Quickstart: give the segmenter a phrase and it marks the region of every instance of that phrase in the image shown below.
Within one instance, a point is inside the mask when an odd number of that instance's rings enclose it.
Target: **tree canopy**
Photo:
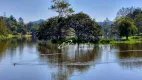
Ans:
[[[127,36],[132,35],[136,32],[137,32],[137,29],[133,22],[133,20],[127,17],[122,17],[116,20],[116,21],[118,29],[119,34],[121,37],[125,36],[126,38],[127,40],[128,38],[129,37]]]
[[[138,34],[142,33],[142,26],[141,28],[142,24],[142,9],[138,7],[138,8],[133,7],[129,7],[127,8],[123,8],[119,10],[117,14],[117,18],[126,17],[130,18],[130,19],[134,20],[134,22],[132,21],[137,28],[138,29],[138,33],[136,34]]]
[[[1,17],[0,19],[0,36],[7,36],[8,34],[8,30],[3,20],[2,19]]]
[[[100,31],[100,26],[92,19],[86,14],[82,12],[79,13],[70,15],[71,16],[65,17],[59,17],[61,18],[56,17],[48,19],[46,22],[40,24],[40,29],[39,27],[38,35],[37,35],[39,39],[49,40],[53,40],[66,39],[67,34],[69,33],[69,29],[73,29],[74,31],[76,40],[81,41],[94,41],[99,39],[100,33],[101,29]]]
[[[60,17],[67,16],[74,12],[74,11],[71,7],[70,9],[70,4],[65,0],[52,0],[53,5],[51,5],[50,9],[56,11],[59,15],[58,16]]]

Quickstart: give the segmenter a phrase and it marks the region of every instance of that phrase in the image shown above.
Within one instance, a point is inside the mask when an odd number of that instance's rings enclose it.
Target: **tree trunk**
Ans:
[[[128,40],[128,36],[126,36],[126,40]]]

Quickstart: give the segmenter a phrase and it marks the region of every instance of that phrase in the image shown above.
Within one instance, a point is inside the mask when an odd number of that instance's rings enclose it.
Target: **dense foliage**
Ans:
[[[101,32],[100,27],[97,23],[86,14],[82,12],[81,13],[73,14],[67,17],[59,17],[61,18],[56,17],[48,19],[46,22],[40,24],[40,29],[39,27],[38,35],[37,35],[39,39],[50,40],[65,40],[68,35],[69,32],[73,30],[69,30],[69,29],[73,29],[74,31],[74,38],[78,41],[84,42],[85,41],[94,41],[99,40],[100,32]]]
[[[73,28],[75,31],[76,36],[77,40],[82,41],[94,41],[99,40],[99,38],[101,31],[101,27],[95,22],[96,21],[92,19],[89,17],[90,16],[82,12],[79,13],[75,14],[74,14],[68,17],[67,20],[67,21],[69,25],[69,27]]]
[[[137,32],[137,28],[135,26],[133,22],[130,18],[124,17],[122,17],[117,20],[117,25],[119,34],[122,38],[124,35],[126,38],[127,40],[128,38],[129,37],[127,36],[132,35],[136,32]]]
[[[8,30],[3,20],[2,19],[1,17],[0,19],[0,36],[7,36],[8,34]]]
[[[130,8],[123,8],[119,10],[117,14],[117,18],[126,17],[131,18],[129,19],[133,19],[131,20],[132,24],[134,20],[134,25],[136,26],[138,30],[137,34],[138,34],[142,33],[142,27],[141,29],[142,25],[142,9],[140,8],[128,7]]]
[[[94,21],[96,20],[91,19],[88,15],[82,12],[74,14],[71,14],[74,12],[72,8],[70,8],[70,4],[65,0],[52,0],[52,4],[53,3],[50,8],[52,10],[56,11],[59,15],[55,17],[51,18],[50,18],[45,22],[41,23],[38,31],[37,37],[41,40],[45,40],[60,41],[64,41],[68,39],[70,39],[74,40],[78,42],[86,42],[95,41],[99,40],[100,33],[101,31],[101,27]]]

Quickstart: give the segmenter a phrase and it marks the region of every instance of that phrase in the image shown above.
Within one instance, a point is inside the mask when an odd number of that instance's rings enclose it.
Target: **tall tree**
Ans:
[[[126,8],[122,7],[117,13],[117,17],[123,17],[129,15],[127,14],[132,14],[134,12],[135,8],[134,7],[130,7]]]
[[[14,16],[12,14],[9,19],[12,21],[16,22],[16,20]]]
[[[22,17],[19,18],[19,23],[22,24],[24,24],[24,21]]]
[[[78,41],[94,41],[99,39],[100,33],[100,26],[95,22],[96,21],[91,18],[90,17],[90,16],[82,12],[79,13],[75,14],[74,14],[68,17],[67,20],[69,21],[67,21],[69,26],[75,30],[75,33]]]
[[[125,17],[121,17],[121,18],[117,20],[117,25],[119,34],[121,37],[125,36],[128,41],[128,36],[133,34],[138,31],[137,30],[137,29],[134,24],[132,19]]]
[[[53,4],[54,5],[51,5],[50,9],[56,11],[59,15],[57,16],[62,17],[67,15],[65,14],[73,13],[74,12],[72,8],[69,8],[70,5],[67,0],[52,0]]]
[[[134,19],[136,16],[137,15],[141,13],[142,13],[142,9],[138,7],[139,8],[132,7],[124,8],[124,7],[120,9],[117,13],[117,17],[128,17],[134,20]]]
[[[54,18],[49,18],[47,21],[40,24],[40,27],[38,31],[37,37],[42,40],[42,39],[47,40],[58,40],[64,37],[64,34],[67,28],[65,28],[66,26],[64,25],[66,25],[64,21],[65,21],[65,18],[61,17],[63,18],[60,18],[60,21],[63,22],[59,24],[58,20],[59,22],[58,17],[52,17]],[[59,26],[60,25],[62,26]]]
[[[135,8],[135,10],[131,13],[130,13],[126,16],[129,17],[134,20],[137,15],[142,13],[142,12],[141,8]]]
[[[142,31],[142,13],[140,14],[138,14],[135,18],[134,20],[135,24],[138,29],[138,33],[139,35]]]

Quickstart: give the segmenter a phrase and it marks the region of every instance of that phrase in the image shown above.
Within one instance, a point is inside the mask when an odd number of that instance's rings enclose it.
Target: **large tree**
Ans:
[[[138,29],[138,33],[139,35],[142,31],[142,14],[138,14],[135,18],[134,20],[135,24]]]
[[[24,21],[22,17],[19,18],[19,23],[22,24],[24,24]]]
[[[130,7],[126,8],[122,7],[117,13],[117,17],[123,17],[129,15],[127,14],[132,14],[134,12],[135,8],[134,7]]]
[[[141,14],[142,12],[141,8],[135,8],[133,12],[128,14],[127,17],[129,17],[134,20],[138,14]]]
[[[128,41],[128,36],[133,34],[138,31],[137,30],[137,29],[134,24],[133,20],[127,17],[122,17],[116,20],[118,21],[116,21],[117,25],[119,34],[121,37],[125,36]]]
[[[46,21],[40,24],[40,27],[38,31],[37,37],[41,40],[59,40],[60,38],[60,40],[64,38],[65,37],[65,33],[67,29],[68,29],[66,25],[65,18],[63,17],[60,18],[56,17],[52,17],[54,18],[50,18]],[[60,23],[61,22],[63,23]],[[62,26],[59,26],[60,25]]]
[[[78,41],[91,41],[98,40],[100,35],[100,31],[101,33],[100,29],[101,27],[95,22],[96,21],[91,18],[90,17],[90,16],[82,12],[79,13],[75,14],[74,14],[70,16],[67,18],[68,26],[74,29],[75,31],[76,36]]]
[[[79,41],[88,41],[86,42],[98,40],[100,35],[101,29],[100,29],[101,27],[91,18],[86,14],[81,12],[81,13],[74,14],[67,17],[59,17],[61,18],[56,17],[48,19],[47,21],[41,24],[40,23],[40,27],[37,35],[40,40],[57,40],[61,41],[66,39],[66,36],[71,35],[68,33],[74,34],[71,32],[75,32],[76,38]],[[71,30],[72,29],[74,30]]]
[[[52,0],[53,4],[54,5],[51,5],[50,9],[56,11],[57,12],[59,17],[67,16],[68,15],[74,12],[72,8],[69,7],[70,5],[68,1],[66,0]]]

